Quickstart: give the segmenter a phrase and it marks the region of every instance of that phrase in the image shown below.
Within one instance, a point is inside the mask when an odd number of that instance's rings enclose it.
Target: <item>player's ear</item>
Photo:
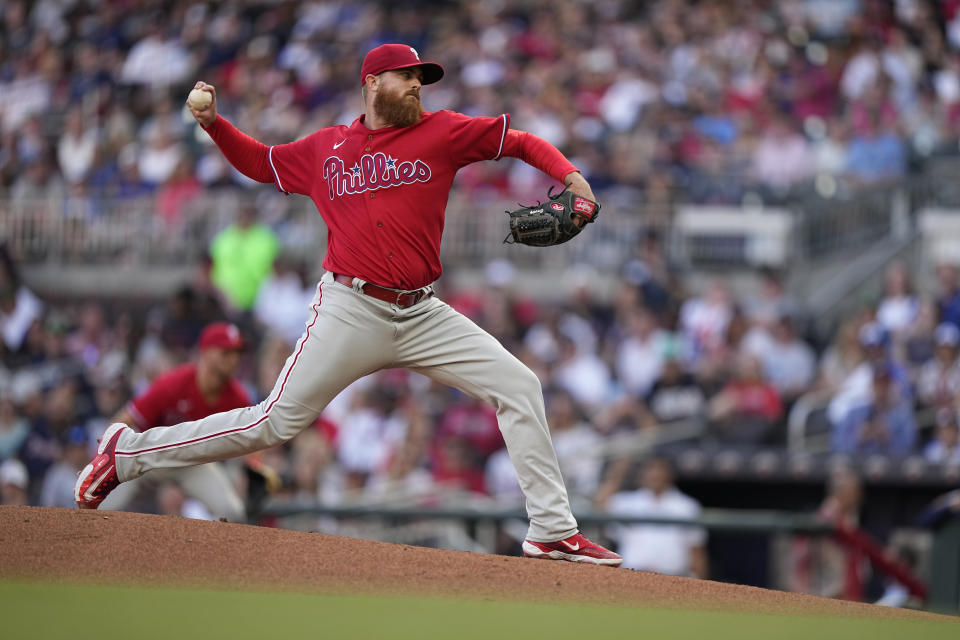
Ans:
[[[372,90],[376,89],[379,83],[380,79],[378,75],[371,74],[367,74],[365,78],[365,84],[368,90]]]

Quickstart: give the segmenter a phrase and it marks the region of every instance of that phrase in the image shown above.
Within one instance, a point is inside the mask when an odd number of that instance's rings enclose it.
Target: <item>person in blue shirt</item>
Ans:
[[[833,434],[833,448],[836,453],[856,454],[883,454],[902,458],[913,452],[917,428],[911,403],[897,388],[891,368],[886,363],[874,366],[871,399],[852,408],[837,425]]]

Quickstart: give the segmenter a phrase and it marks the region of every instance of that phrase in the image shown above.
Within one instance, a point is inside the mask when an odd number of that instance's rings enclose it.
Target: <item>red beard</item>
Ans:
[[[380,90],[375,94],[373,106],[376,114],[386,122],[393,126],[400,127],[406,127],[418,123],[423,114],[423,109],[418,95],[406,93],[402,94],[388,94],[385,90]]]

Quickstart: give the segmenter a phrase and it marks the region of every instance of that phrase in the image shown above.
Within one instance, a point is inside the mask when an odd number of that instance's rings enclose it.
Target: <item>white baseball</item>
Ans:
[[[189,94],[187,101],[190,107],[198,111],[201,111],[207,108],[212,102],[212,95],[211,93],[201,89],[192,89]]]

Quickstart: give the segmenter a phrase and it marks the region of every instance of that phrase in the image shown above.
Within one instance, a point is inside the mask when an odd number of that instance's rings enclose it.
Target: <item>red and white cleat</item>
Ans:
[[[522,544],[523,552],[526,557],[567,561],[618,567],[622,562],[621,556],[605,548],[594,543],[579,532],[569,537],[555,542],[538,542],[526,540]]]
[[[95,457],[79,474],[75,487],[75,499],[77,506],[81,509],[97,509],[110,492],[120,484],[117,474],[114,452],[119,438],[122,432],[130,427],[122,423],[113,423],[103,434]]]

